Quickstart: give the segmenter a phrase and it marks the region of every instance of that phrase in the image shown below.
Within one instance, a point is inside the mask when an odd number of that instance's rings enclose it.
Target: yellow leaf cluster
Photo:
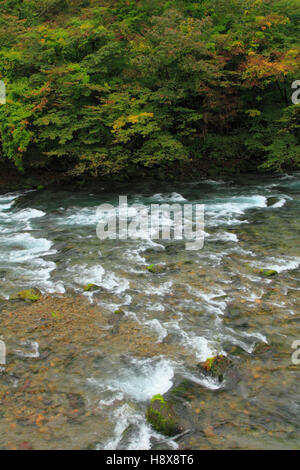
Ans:
[[[132,115],[125,117],[118,118],[113,124],[113,132],[117,132],[120,129],[124,127],[127,123],[134,124],[138,123],[142,117],[147,117],[151,118],[155,115],[152,113],[143,112],[137,115]]]

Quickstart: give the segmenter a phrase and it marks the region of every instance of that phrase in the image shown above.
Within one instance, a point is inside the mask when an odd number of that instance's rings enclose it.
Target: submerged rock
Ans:
[[[254,355],[264,355],[270,353],[272,353],[272,350],[270,345],[265,343],[257,343],[254,349],[253,354]]]
[[[147,270],[152,273],[160,273],[165,271],[165,267],[161,265],[156,265],[152,264],[148,266],[147,265]]]
[[[187,402],[191,401],[193,395],[193,391],[195,384],[193,384],[190,380],[186,379],[179,381],[179,384],[173,387],[168,394],[169,397],[174,401],[183,401]]]
[[[165,248],[165,250],[168,255],[173,255],[182,251],[184,247],[184,242],[180,241],[175,241],[177,242],[169,243]]]
[[[119,309],[114,312],[114,316],[111,321],[112,323],[112,329],[111,331],[114,335],[119,333],[122,320],[125,315],[125,312],[121,309]]]
[[[178,422],[178,419],[176,415],[172,405],[169,401],[165,400],[163,396],[159,395],[155,395],[152,399],[149,407],[146,414],[147,421],[151,424],[154,429],[160,433],[169,436],[174,436],[182,431],[182,429]]]
[[[24,300],[24,301],[28,300],[32,302],[35,302],[41,299],[42,295],[39,289],[35,288],[31,288],[33,289],[24,290],[17,293],[10,297],[10,300]]]
[[[127,450],[129,449],[131,444],[135,437],[138,433],[139,430],[137,425],[133,424],[131,424],[123,431],[120,442],[118,444],[118,450]]]

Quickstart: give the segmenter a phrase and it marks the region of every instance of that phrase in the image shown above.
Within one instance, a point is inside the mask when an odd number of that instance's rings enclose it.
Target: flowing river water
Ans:
[[[299,388],[300,366],[292,363],[292,343],[300,338],[300,218],[300,173],[276,177],[246,177],[230,182],[204,180],[174,185],[149,182],[111,192],[101,189],[91,192],[63,190],[23,191],[0,195],[0,294],[1,298],[0,337],[7,344],[7,363],[0,371],[0,448],[182,449],[271,448],[300,449],[300,395]],[[96,235],[97,207],[104,202],[118,206],[119,195],[127,195],[129,205],[138,203],[146,207],[153,203],[205,204],[205,241],[203,249],[189,252],[182,241],[154,241],[146,237],[134,240],[99,240]],[[177,438],[167,438],[152,429],[144,416],[151,399],[156,394],[165,394],[179,385],[183,428],[188,432]],[[200,373],[197,364],[218,354],[228,355],[235,371],[221,383]],[[43,293],[42,300],[33,304],[8,301],[15,292],[34,287]],[[260,269],[274,269],[278,273],[271,277],[260,276]],[[150,272],[147,268],[151,264],[162,267],[159,272]],[[99,288],[83,291],[86,284],[95,284]],[[118,316],[115,312],[121,309],[124,313]]]

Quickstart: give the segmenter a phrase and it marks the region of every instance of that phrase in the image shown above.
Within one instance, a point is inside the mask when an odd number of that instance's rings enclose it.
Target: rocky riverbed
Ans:
[[[137,240],[99,240],[96,235],[96,209],[103,202],[117,203],[119,195],[107,191],[74,193],[67,191],[22,191],[0,196],[0,340],[6,344],[6,363],[0,367],[0,447],[4,449],[223,449],[233,448],[299,449],[300,367],[292,361],[292,343],[300,338],[300,278],[299,274],[300,256],[299,239],[300,175],[295,175],[230,182],[201,181],[162,189],[154,184],[128,192],[129,203],[141,203],[147,208],[151,202],[204,203],[206,209],[205,242],[203,250],[188,252],[181,241],[154,241],[144,236]]]

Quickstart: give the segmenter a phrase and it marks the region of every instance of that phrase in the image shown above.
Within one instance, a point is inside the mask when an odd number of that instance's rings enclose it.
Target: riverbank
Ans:
[[[247,162],[243,163],[234,160],[212,166],[210,162],[194,161],[188,164],[175,165],[167,169],[162,167],[147,169],[137,168],[135,172],[130,175],[126,173],[113,176],[94,176],[87,174],[77,175],[71,172],[55,169],[31,168],[20,172],[8,161],[0,163],[0,194],[4,194],[8,192],[29,189],[49,189],[58,190],[61,188],[72,190],[77,189],[78,191],[87,190],[93,191],[101,188],[105,190],[116,190],[120,187],[125,186],[131,187],[133,185],[138,187],[141,182],[147,183],[156,181],[159,184],[165,182],[170,184],[196,181],[202,178],[209,178],[227,180],[243,178],[248,174],[251,176],[258,174],[266,177],[273,177],[277,175],[271,172],[266,173],[257,169],[254,163]]]

